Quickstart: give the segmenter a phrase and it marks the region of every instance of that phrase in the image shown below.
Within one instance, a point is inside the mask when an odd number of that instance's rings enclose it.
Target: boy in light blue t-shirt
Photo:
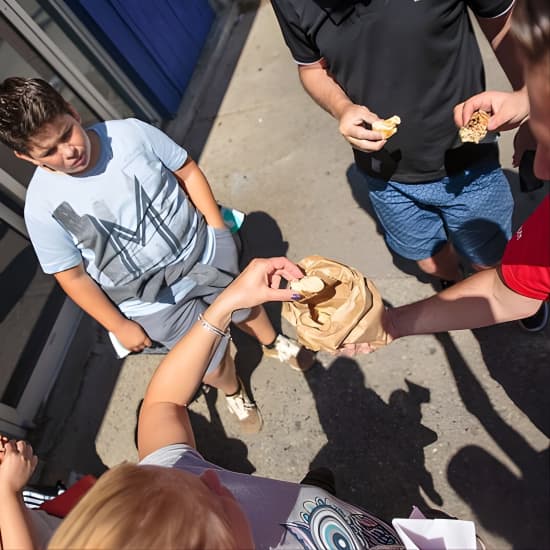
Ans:
[[[135,119],[101,122],[86,129],[81,126],[79,114],[48,83],[40,79],[8,78],[0,86],[0,140],[14,150],[16,156],[38,166],[29,186],[25,208],[25,221],[42,269],[55,277],[68,296],[116,337],[125,348],[138,352],[158,341],[171,348],[187,331],[206,308],[238,273],[237,251],[230,232],[225,225],[209,184],[201,170],[185,151],[158,129]],[[261,417],[258,410],[245,393],[224,339],[213,356],[204,377],[204,382],[225,392],[230,410],[238,416],[243,431],[256,432],[261,428]],[[299,346],[285,336],[276,333],[262,306],[236,313],[232,320],[261,343],[266,354],[303,370],[304,361],[298,361]],[[306,368],[313,362],[307,357]]]

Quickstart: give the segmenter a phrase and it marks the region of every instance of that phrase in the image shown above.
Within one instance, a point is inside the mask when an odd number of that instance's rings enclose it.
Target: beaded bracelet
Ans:
[[[221,338],[230,339],[231,337],[229,329],[225,332],[211,324],[204,318],[202,314],[199,314],[198,319],[201,324],[201,326],[210,332],[215,334]]]

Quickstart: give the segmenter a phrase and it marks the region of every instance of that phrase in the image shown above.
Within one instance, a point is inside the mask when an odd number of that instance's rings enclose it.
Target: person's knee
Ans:
[[[440,250],[431,256],[417,261],[417,264],[424,273],[442,278],[448,280],[457,281],[461,279],[462,277],[459,264],[459,259],[452,245],[448,241]]]
[[[260,314],[263,306],[253,306],[255,307],[243,309],[235,311],[232,316],[232,322],[238,326],[244,323],[250,322],[257,318]]]
[[[434,257],[431,257],[420,260],[417,260],[417,264],[422,271],[430,275],[436,274],[438,271],[438,265],[434,259]]]

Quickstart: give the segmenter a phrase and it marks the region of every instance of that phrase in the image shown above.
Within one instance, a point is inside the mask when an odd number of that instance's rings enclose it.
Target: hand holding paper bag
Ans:
[[[353,268],[332,260],[314,254],[303,259],[297,264],[307,276],[315,276],[323,281],[324,285],[319,293],[308,294],[303,300],[283,304],[283,316],[296,327],[298,340],[307,348],[317,351],[321,350],[334,352],[346,344],[367,342],[373,350],[388,343],[388,337],[381,323],[384,307],[381,298],[374,284]]]

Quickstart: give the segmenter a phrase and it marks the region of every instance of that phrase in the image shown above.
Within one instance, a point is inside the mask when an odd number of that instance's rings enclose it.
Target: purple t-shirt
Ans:
[[[384,522],[361,509],[340,500],[320,488],[233,472],[208,462],[194,449],[184,444],[175,444],[159,449],[141,461],[140,465],[153,465],[177,468],[199,476],[206,470],[215,470],[222,483],[232,492],[244,511],[250,523],[256,547],[260,549],[279,549],[364,548],[402,548],[402,544],[394,530]]]

